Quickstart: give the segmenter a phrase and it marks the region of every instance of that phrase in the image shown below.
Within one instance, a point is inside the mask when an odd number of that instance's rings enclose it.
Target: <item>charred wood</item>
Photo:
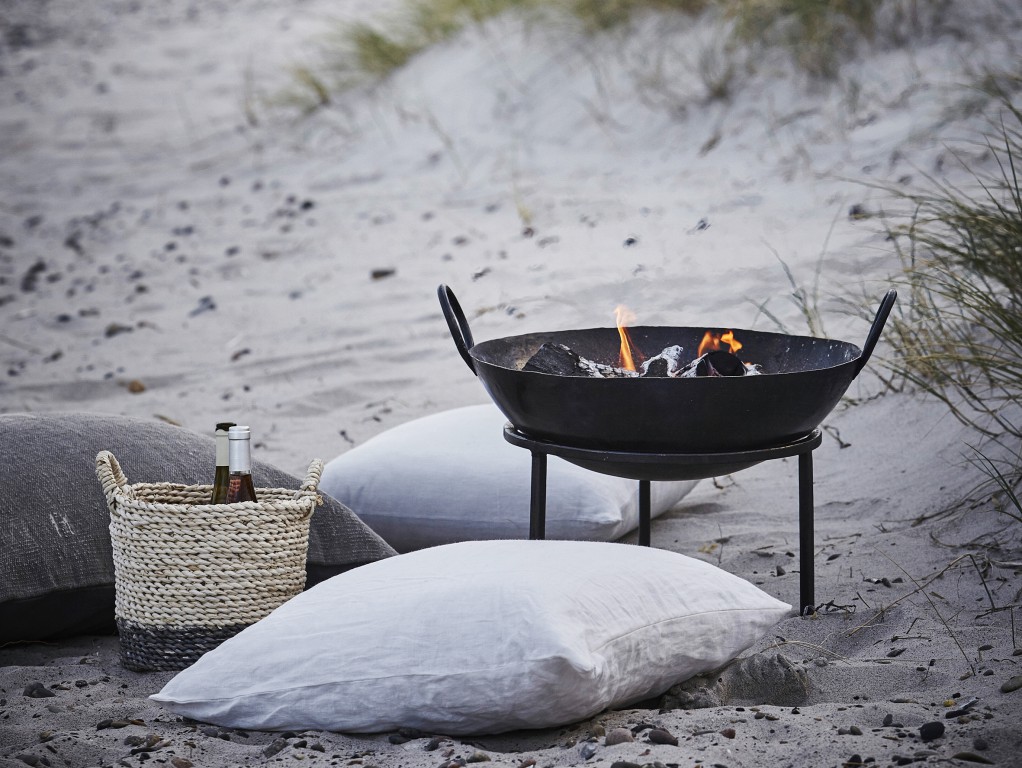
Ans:
[[[637,372],[595,362],[582,357],[565,345],[547,342],[543,344],[526,363],[522,370],[527,371],[566,376],[576,376],[596,378],[621,378],[638,376]]]

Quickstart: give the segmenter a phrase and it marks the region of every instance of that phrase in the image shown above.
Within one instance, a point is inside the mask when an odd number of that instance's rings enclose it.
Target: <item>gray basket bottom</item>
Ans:
[[[120,656],[124,668],[139,672],[162,671],[179,671],[191,665],[205,653],[212,650],[247,626],[242,624],[219,627],[204,627],[200,626],[180,627],[146,626],[117,617],[116,621],[120,640]]]

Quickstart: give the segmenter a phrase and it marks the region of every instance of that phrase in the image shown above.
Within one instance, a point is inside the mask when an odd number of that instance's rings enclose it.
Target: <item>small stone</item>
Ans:
[[[444,738],[440,736],[432,736],[424,747],[424,751],[435,751],[440,747],[444,740]]]
[[[945,730],[944,724],[938,721],[933,721],[926,723],[919,727],[920,736],[923,741],[928,741],[939,738],[944,734]]]
[[[598,751],[598,745],[594,742],[588,741],[579,746],[579,753],[583,760],[588,760],[594,756]]]
[[[193,763],[189,760],[183,757],[177,756],[172,757],[170,761],[174,768],[193,768]]]
[[[48,689],[40,682],[33,682],[26,686],[23,692],[24,696],[32,698],[40,698],[55,697],[56,695],[52,690]]]
[[[861,755],[856,753],[851,756],[844,764],[844,768],[858,768],[864,764]]]
[[[618,744],[630,742],[634,742],[634,737],[630,729],[624,728],[614,728],[607,732],[605,739],[606,746],[612,746]]]
[[[778,565],[775,568],[775,575],[779,577],[785,575],[786,573],[785,569],[782,566]]]
[[[725,738],[732,739],[736,738],[736,732],[734,728],[726,728],[720,731],[720,735],[724,736]]]
[[[970,752],[960,752],[953,755],[951,759],[980,764],[987,764],[994,765],[993,761],[983,756]]]
[[[39,766],[41,762],[39,757],[33,754],[27,753],[22,753],[15,756],[17,760],[19,760],[29,766]]]
[[[466,761],[468,763],[479,763],[492,761],[491,760],[490,756],[484,752],[480,751],[476,751],[469,756]]]
[[[988,747],[988,742],[984,738],[976,736],[973,741],[973,747],[978,751],[985,751]]]
[[[113,322],[108,324],[105,330],[105,335],[107,338],[111,338],[120,334],[130,332],[134,330],[132,326],[125,325],[119,323]]]
[[[288,746],[288,744],[286,740],[282,738],[275,739],[263,749],[263,755],[266,757],[272,757],[276,755]]]
[[[208,737],[214,738],[218,737],[220,733],[219,729],[213,726],[203,726],[198,730],[204,735]]]
[[[651,742],[657,744],[665,744],[674,746],[678,746],[679,743],[678,738],[665,729],[655,728],[648,733],[648,737]]]
[[[321,753],[325,753],[325,746],[319,742],[315,742],[309,746],[309,750],[316,751]]]
[[[1022,687],[1022,675],[1015,675],[1007,680],[1001,685],[1000,690],[1003,693],[1010,693]]]
[[[984,651],[991,650],[995,647],[994,646],[990,644],[984,644],[977,649],[980,651]]]
[[[611,764],[611,768],[642,768],[639,764],[629,761],[616,761]]]

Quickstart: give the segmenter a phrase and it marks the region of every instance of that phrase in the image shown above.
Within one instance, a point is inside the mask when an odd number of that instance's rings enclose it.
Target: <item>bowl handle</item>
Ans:
[[[438,288],[438,295],[442,309],[450,331],[459,352],[472,372],[477,375],[474,362],[469,351],[474,344],[473,338],[464,313],[458,300],[452,290],[442,283]]]
[[[897,291],[891,287],[886,293],[880,304],[855,367],[853,378],[858,375],[870,358],[897,298]]]

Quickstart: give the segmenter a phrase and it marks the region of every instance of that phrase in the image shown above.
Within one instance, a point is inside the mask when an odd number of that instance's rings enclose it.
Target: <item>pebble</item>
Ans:
[[[607,732],[605,739],[605,745],[610,746],[634,741],[634,737],[630,729],[624,728],[614,728]]]
[[[487,762],[491,761],[491,757],[487,753],[480,751],[476,751],[467,758],[466,763],[478,763]]]
[[[724,736],[725,738],[732,739],[736,738],[736,732],[734,728],[726,728],[720,731],[720,735]]]
[[[652,730],[647,734],[650,741],[656,744],[665,744],[674,746],[678,746],[679,743],[678,738],[665,729],[656,728]]]
[[[973,747],[978,751],[984,751],[988,748],[988,744],[986,740],[981,737],[976,737],[973,741]]]
[[[611,764],[611,768],[642,768],[639,764],[628,761],[616,761]]]
[[[579,747],[579,753],[583,760],[588,760],[596,754],[598,750],[598,745],[594,742],[587,741]]]
[[[22,753],[15,756],[17,760],[19,760],[29,766],[37,766],[41,764],[40,758],[34,754],[26,753]]]
[[[923,741],[929,741],[940,737],[944,734],[945,730],[944,724],[938,721],[930,721],[932,722],[925,723],[919,728],[920,736]]]
[[[276,755],[289,745],[287,741],[282,738],[275,739],[263,749],[263,755],[266,757],[272,757]]]
[[[1022,688],[1022,675],[1015,675],[1007,680],[1001,685],[1000,690],[1003,693],[1009,693]]]
[[[46,688],[42,683],[37,681],[26,686],[23,693],[24,696],[32,698],[41,698],[54,697],[57,695],[51,690]]]
[[[170,761],[174,768],[193,768],[193,763],[189,760],[182,757],[176,756],[172,757]]]
[[[993,761],[983,756],[970,752],[960,752],[953,755],[951,759],[980,764],[994,764]]]
[[[197,306],[189,312],[189,317],[194,317],[205,312],[216,310],[216,303],[212,296],[207,295],[200,298]]]
[[[860,766],[864,765],[863,760],[860,754],[855,753],[843,764],[843,768],[857,768]]]

